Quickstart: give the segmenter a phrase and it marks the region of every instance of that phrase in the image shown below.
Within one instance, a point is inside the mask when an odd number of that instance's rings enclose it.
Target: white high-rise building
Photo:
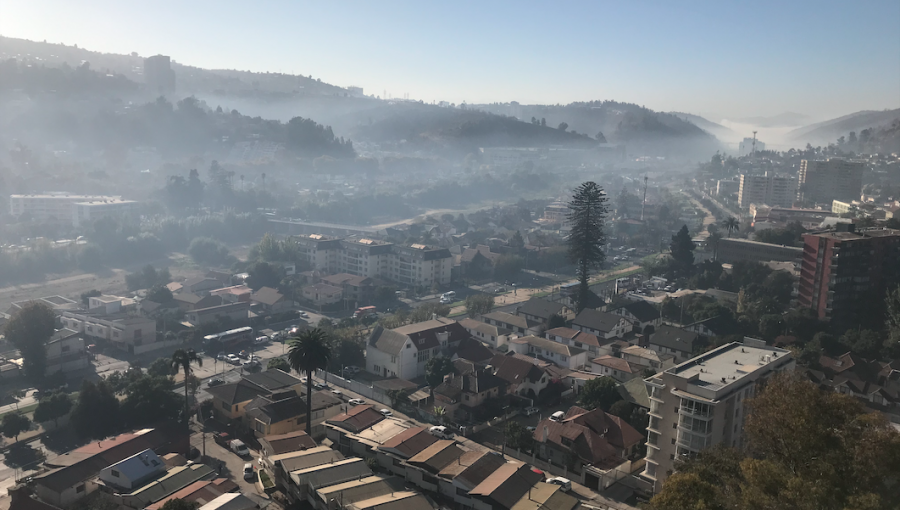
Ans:
[[[751,204],[789,207],[793,205],[797,187],[797,179],[793,177],[769,175],[768,172],[764,175],[753,175],[741,174],[738,193],[738,203],[740,208],[749,208]]]

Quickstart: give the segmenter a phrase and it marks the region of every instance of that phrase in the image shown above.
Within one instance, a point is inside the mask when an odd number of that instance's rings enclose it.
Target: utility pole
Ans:
[[[205,445],[205,432],[202,432],[202,453],[204,460],[206,456]]]
[[[641,221],[644,221],[644,215],[646,200],[648,177],[649,176],[645,175],[644,179],[643,200],[642,198]]]
[[[753,131],[753,137],[751,155],[751,162],[755,162],[756,140],[757,142],[756,134],[757,136],[757,131]]]

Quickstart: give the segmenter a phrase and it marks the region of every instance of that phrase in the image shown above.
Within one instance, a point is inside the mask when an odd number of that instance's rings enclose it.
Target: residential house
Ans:
[[[467,360],[476,363],[482,363],[487,364],[490,360],[497,352],[489,348],[474,338],[470,338],[462,340],[451,357],[451,360],[458,360],[456,359]]]
[[[475,247],[469,247],[462,251],[459,258],[460,277],[476,280],[489,279],[493,271],[493,265],[500,256],[500,254],[491,252],[490,247],[483,245],[478,245]]]
[[[589,333],[596,335],[598,338],[609,339],[617,337],[621,338],[627,333],[632,331],[632,324],[629,320],[622,316],[596,310],[586,308],[580,312],[576,318],[572,321],[572,329]]]
[[[165,286],[168,290],[174,294],[182,291],[183,286],[181,282],[171,282],[165,285]]]
[[[527,496],[528,491],[544,478],[543,474],[535,471],[530,465],[514,462],[508,462],[493,472],[469,492],[475,510],[511,509],[523,496]]]
[[[252,289],[245,285],[236,285],[210,291],[210,296],[215,296],[221,298],[223,303],[230,303],[251,301]]]
[[[631,379],[617,386],[617,389],[622,399],[630,403],[642,414],[649,412],[650,406],[649,393],[643,379],[639,377]]]
[[[837,357],[819,356],[820,372],[808,370],[807,377],[821,386],[856,398],[861,401],[868,407],[894,417],[900,416],[900,360],[886,361],[869,360],[848,352]]]
[[[290,472],[290,481],[287,492],[288,500],[292,502],[301,502],[305,501],[314,506],[316,492],[319,488],[373,475],[363,458],[348,458],[331,463]]]
[[[160,477],[127,493],[114,493],[114,500],[122,506],[135,510],[142,510],[151,504],[163,499],[197,481],[215,478],[216,471],[208,465],[196,463],[173,468]]]
[[[494,375],[492,368],[476,366],[473,362],[458,359],[454,364],[457,371],[446,376],[443,382],[434,389],[435,405],[440,405],[446,409],[447,415],[456,420],[469,420],[473,418],[477,408],[490,399],[496,399],[506,394],[506,382],[501,378]]]
[[[465,318],[458,322],[476,339],[491,346],[492,348],[497,349],[507,344],[509,339],[513,331],[484,322],[469,318]]]
[[[203,296],[188,292],[180,292],[173,295],[173,299],[183,311],[187,312],[189,311],[217,306],[223,304],[223,298],[218,295],[211,295],[211,294]]]
[[[718,316],[706,319],[684,326],[683,330],[694,332],[702,336],[708,337],[725,336],[734,332],[734,322],[723,316]]]
[[[555,302],[540,298],[532,298],[516,308],[516,315],[524,317],[528,320],[536,322],[546,326],[553,315],[559,316],[566,320],[570,320],[575,316],[570,308],[561,303]]]
[[[529,335],[530,336],[520,337],[515,339],[510,342],[510,351],[513,352],[532,356],[549,361],[561,367],[572,369],[578,369],[588,364],[587,350],[555,342],[547,339]]]
[[[491,312],[481,316],[479,319],[483,322],[511,332],[520,335],[540,335],[543,328],[543,323],[530,320],[523,316],[519,316],[503,312]]]
[[[374,475],[321,488],[316,491],[315,510],[330,510],[336,501],[345,508],[352,504],[403,491],[404,487],[403,480],[397,477],[386,477],[379,475]],[[403,510],[408,507],[402,506]]]
[[[176,492],[148,506],[145,510],[160,510],[169,500],[178,499],[202,505],[213,500],[222,494],[235,492],[239,490],[238,485],[230,479],[226,478],[216,478],[211,480],[202,480],[195,482]]]
[[[342,289],[325,283],[318,283],[302,287],[302,297],[316,306],[324,306],[341,302],[342,298]]]
[[[162,342],[157,342],[156,329],[156,322],[148,318],[124,313],[109,314],[80,310],[61,310],[60,320],[64,327],[81,333],[89,337],[93,337],[109,341],[112,346],[122,351],[135,354],[139,354],[167,346]]]
[[[612,310],[613,314],[624,317],[632,323],[634,331],[642,332],[648,326],[653,326],[654,329],[662,324],[662,317],[660,311],[652,304],[643,300],[638,300],[621,307]]]
[[[643,368],[638,365],[630,363],[626,360],[608,355],[605,355],[591,360],[591,372],[605,376],[609,376],[619,382],[624,382],[642,375]]]
[[[580,500],[564,491],[560,485],[542,482],[538,482],[535,486],[514,505],[510,510],[543,510],[547,509],[572,510],[583,507]]]
[[[534,364],[511,355],[502,355],[498,354],[490,361],[495,370],[495,375],[507,382],[507,394],[512,394],[534,399],[549,385],[551,378],[545,370]]]
[[[326,421],[326,423],[340,428],[351,433],[358,433],[370,427],[383,420],[384,416],[370,405],[358,405],[350,408],[343,414],[337,415]],[[329,436],[332,441],[336,441]]]
[[[301,380],[277,369],[273,369],[253,374],[244,374],[239,381],[208,388],[207,392],[212,396],[213,408],[217,415],[225,421],[238,420],[243,420],[247,405],[256,398],[262,396],[278,400],[284,398],[303,395],[305,387]]]
[[[466,507],[473,507],[472,500],[468,493],[477,486],[500,467],[507,463],[502,456],[484,451],[470,451],[464,453],[454,462],[447,465],[438,472],[439,486],[438,492],[445,496]]]
[[[375,285],[372,278],[345,273],[338,274],[322,277],[322,281],[327,284],[341,289],[343,299],[355,307],[365,304],[369,304],[373,301]]]
[[[294,431],[289,433],[273,435],[269,435],[259,438],[260,448],[260,452],[263,458],[286,453],[316,448],[317,444],[310,435],[303,431]]]
[[[109,466],[100,471],[99,477],[102,482],[116,490],[131,491],[140,487],[150,480],[166,472],[166,466],[162,459],[151,449],[147,449],[123,460]]]
[[[570,465],[573,458],[577,460],[568,478],[578,481],[592,490],[598,490],[603,473],[617,467],[627,461],[637,459],[644,437],[623,419],[605,412],[600,408],[589,411],[573,405],[567,412],[562,421],[546,419],[538,423],[533,434],[536,443],[536,451],[539,458],[560,465]]]
[[[181,292],[186,292],[201,295],[208,295],[213,290],[218,289],[223,287],[222,282],[214,278],[211,278],[204,276],[185,279],[181,284],[182,285]]]
[[[360,501],[347,505],[347,510],[432,510],[434,507],[423,495],[412,491],[400,491]]]
[[[425,374],[425,365],[428,360],[444,352],[448,354],[463,340],[471,337],[464,327],[454,320],[436,316],[431,320],[405,326],[388,331],[379,325],[372,330],[366,345],[366,368],[368,372],[386,377],[394,377],[410,380]]]
[[[82,333],[66,328],[55,331],[46,345],[46,374],[53,374],[60,371],[67,372],[88,368],[90,364],[90,359],[85,347],[84,339]]]
[[[664,354],[654,350],[633,345],[621,350],[621,358],[630,363],[654,370],[658,372],[675,366],[675,357],[671,354]]]
[[[282,395],[266,396],[260,395],[245,406],[245,424],[259,436],[277,434],[284,434],[306,429],[307,404],[306,397],[297,395],[280,398]],[[340,413],[342,401],[325,392],[312,393],[312,430],[307,432],[313,437],[325,437],[324,421]]]
[[[221,286],[228,286],[232,285],[233,280],[233,276],[230,271],[220,270],[210,270],[204,275],[205,278],[214,279],[218,281]]]
[[[96,491],[100,486],[97,477],[103,469],[122,460],[149,449],[159,453],[167,453],[173,451],[185,451],[189,444],[189,438],[182,427],[172,423],[172,426],[154,429],[145,429],[90,443],[65,454],[45,461],[45,466],[50,470],[34,476],[33,487],[36,494],[43,502],[62,508],[67,508],[76,501]]]
[[[290,486],[290,472],[339,461],[345,458],[341,453],[326,446],[320,446],[309,450],[285,453],[269,457],[263,457],[262,466],[272,474],[275,485],[281,490],[286,492]]]
[[[546,331],[544,335],[549,340],[566,345],[571,345],[578,348],[586,350],[592,355],[614,354],[613,342],[609,339],[599,338],[594,334],[565,327],[559,327]]]
[[[682,329],[667,325],[662,325],[651,335],[648,344],[648,348],[663,354],[670,354],[674,356],[676,363],[680,363],[689,359],[693,356],[695,342],[700,334]]]
[[[235,302],[237,303],[224,304],[206,308],[196,309],[185,313],[185,320],[197,328],[209,323],[227,321],[236,325],[245,325],[249,322],[250,302]]]
[[[261,504],[241,493],[227,493],[219,496],[205,505],[200,506],[198,510],[257,510]]]
[[[437,492],[439,488],[439,479],[437,475],[443,468],[459,459],[466,452],[453,440],[438,440],[415,455],[406,460],[406,480],[422,489]]]
[[[269,287],[264,286],[251,295],[251,303],[257,305],[268,315],[285,312],[292,309],[293,303],[277,290]]]
[[[438,441],[439,440],[426,429],[421,427],[411,427],[385,440],[377,449],[379,453],[389,454],[395,458],[405,460],[412,457]],[[399,474],[405,474],[405,466],[401,466]]]

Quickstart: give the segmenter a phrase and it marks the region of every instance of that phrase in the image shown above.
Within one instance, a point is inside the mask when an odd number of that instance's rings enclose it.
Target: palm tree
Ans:
[[[198,366],[202,366],[202,358],[192,349],[178,349],[173,354],[170,362],[173,374],[177,374],[180,369],[184,374],[185,402],[185,423],[189,425],[189,409],[190,405],[189,396],[189,378],[192,374],[191,364],[196,362]]]
[[[435,406],[433,409],[433,413],[435,417],[439,420],[439,421],[443,426],[446,415],[446,408],[442,406]]]
[[[291,346],[288,353],[288,360],[291,368],[299,373],[307,372],[307,396],[306,433],[311,434],[312,403],[311,399],[312,389],[312,374],[317,369],[325,369],[332,355],[327,339],[327,334],[323,329],[313,328],[303,332],[296,338],[290,341]]]
[[[728,237],[730,238],[731,233],[739,228],[740,223],[735,217],[730,217],[722,221],[723,226],[728,232]]]

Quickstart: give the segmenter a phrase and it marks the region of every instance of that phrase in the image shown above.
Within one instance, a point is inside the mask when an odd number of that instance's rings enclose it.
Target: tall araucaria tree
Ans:
[[[576,303],[577,312],[583,310],[586,305],[590,291],[588,282],[591,270],[600,267],[605,259],[605,253],[602,248],[606,242],[604,224],[607,213],[607,197],[602,187],[591,181],[582,184],[576,189],[569,204],[570,211],[567,217],[571,229],[567,238],[568,254],[571,261],[576,264],[579,283]]]

